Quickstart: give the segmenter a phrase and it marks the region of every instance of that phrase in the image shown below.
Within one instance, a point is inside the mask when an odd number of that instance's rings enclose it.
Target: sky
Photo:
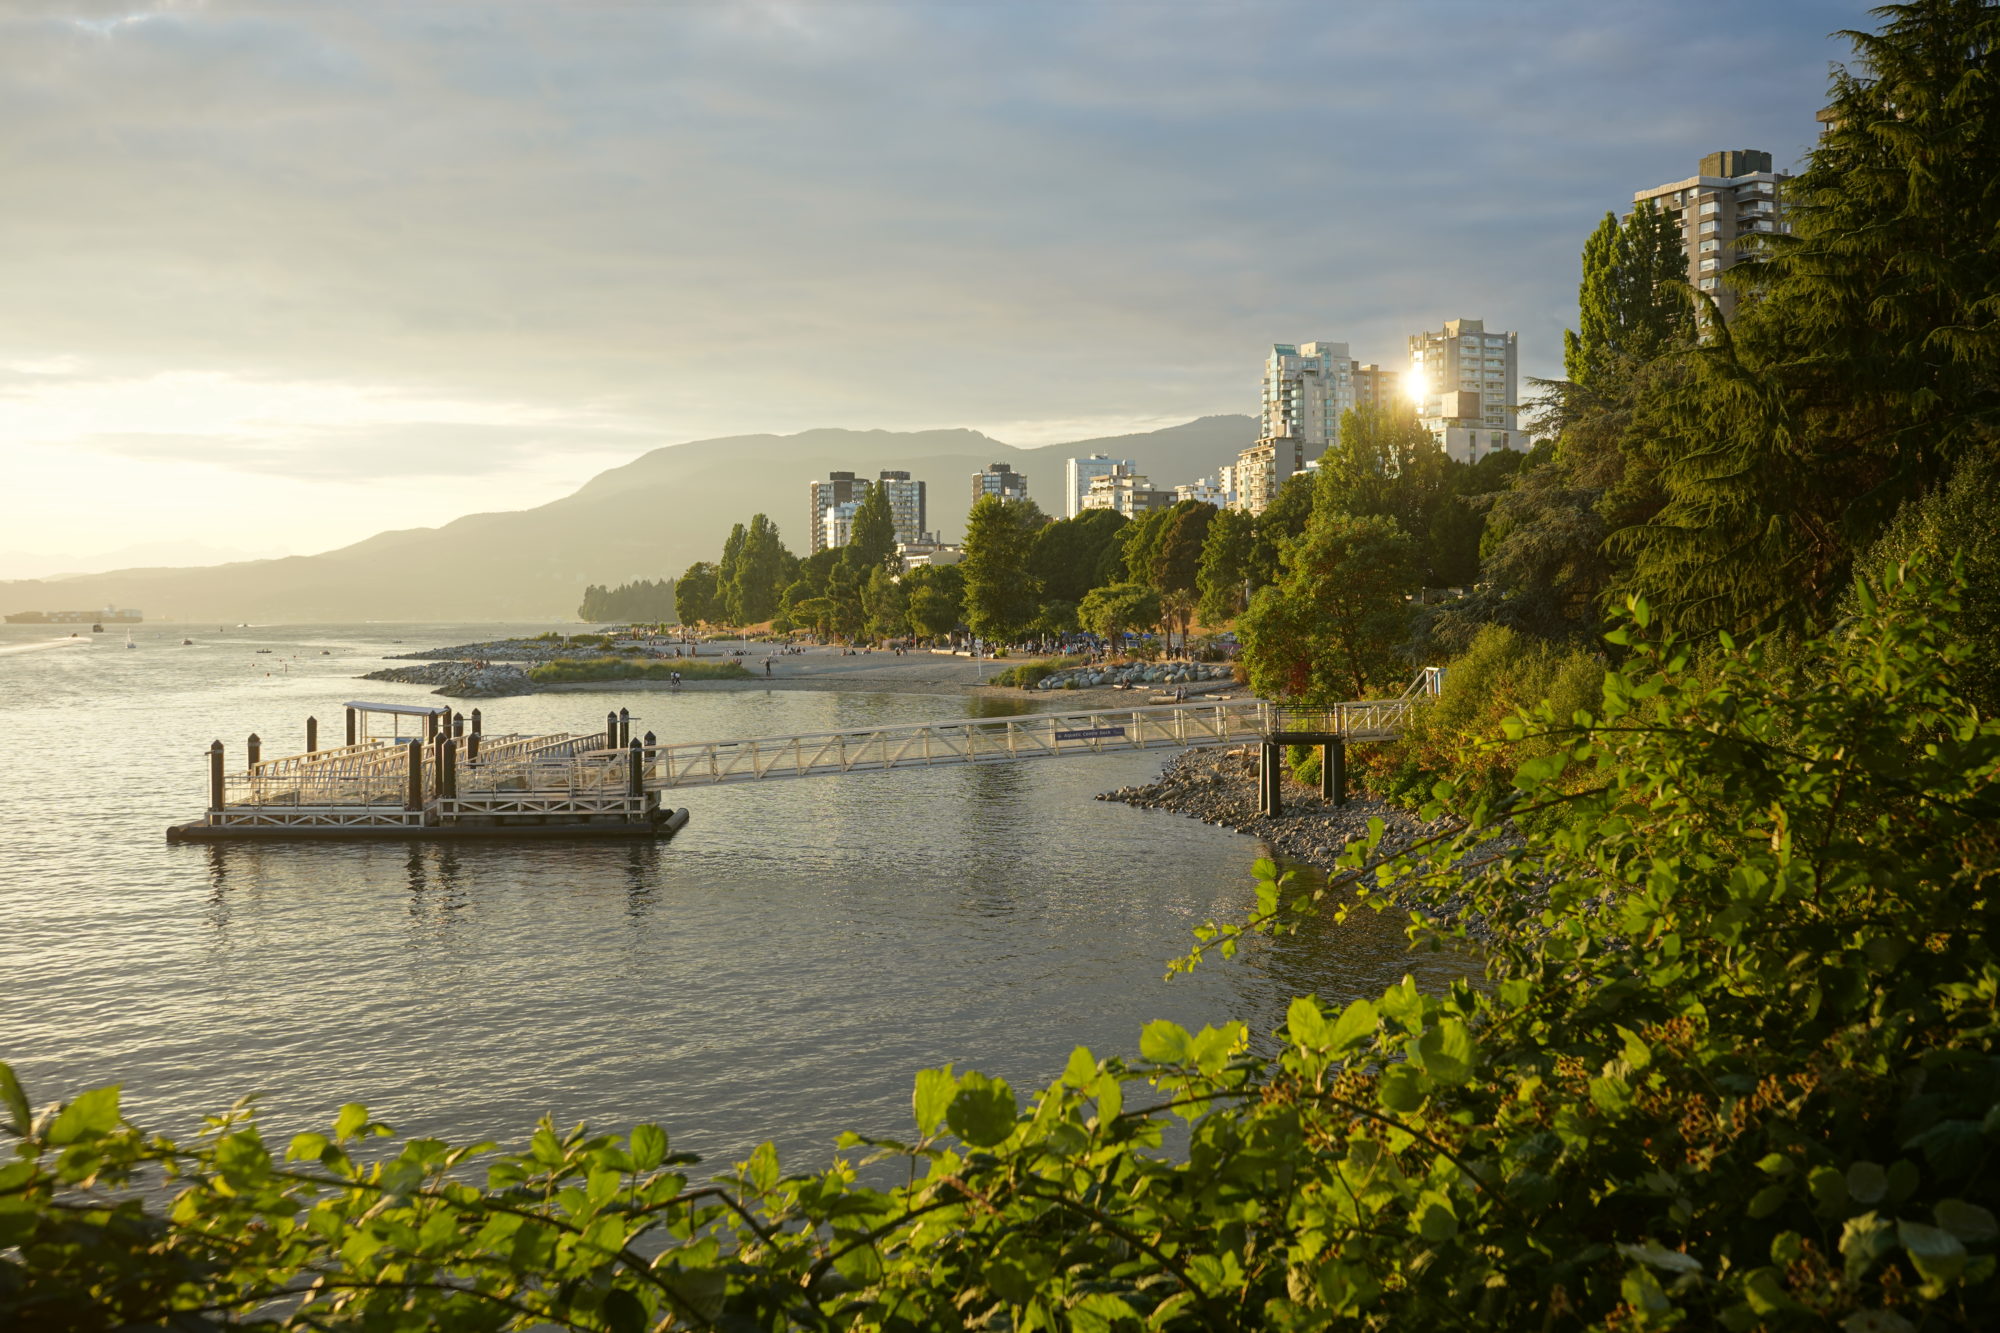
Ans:
[[[659,2],[44,3],[6,0],[0,32],[0,579],[108,566],[133,553],[173,564],[327,549],[388,529],[544,502],[644,450],[696,438],[814,428],[974,428],[1019,446],[1150,429],[1213,413],[1256,412],[1260,366],[1272,341],[1345,340],[1359,360],[1403,364],[1408,334],[1461,316],[1520,331],[1525,374],[1556,375],[1584,235],[1636,189],[1691,175],[1704,152],[1752,146],[1793,164],[1809,146],[1839,28],[1869,25],[1863,4],[1481,0],[850,3],[846,0]]]

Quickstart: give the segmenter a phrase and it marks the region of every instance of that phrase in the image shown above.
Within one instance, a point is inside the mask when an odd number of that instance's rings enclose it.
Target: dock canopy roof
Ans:
[[[355,701],[348,701],[342,706],[366,712],[416,716],[428,716],[451,713],[451,707],[413,704]]]

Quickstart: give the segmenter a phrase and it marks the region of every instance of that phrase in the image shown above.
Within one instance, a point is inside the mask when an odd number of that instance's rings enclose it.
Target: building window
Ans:
[[[1706,217],[1717,213],[1719,209],[1719,204],[1713,200],[1703,203],[1700,207],[1699,212],[1701,216]]]
[[[1718,289],[1718,279],[1714,277],[1708,277],[1700,280],[1700,289],[1707,291],[1712,291]]]
[[[1710,272],[1715,271],[1718,267],[1718,260],[1715,258],[1705,258],[1700,261],[1700,271],[1705,272]]]
[[[1700,233],[1704,235],[1715,234],[1718,230],[1718,222],[1711,220],[1700,224]]]
[[[1716,251],[1719,247],[1719,240],[1714,239],[1710,239],[1700,242],[1700,251],[1704,253]]]

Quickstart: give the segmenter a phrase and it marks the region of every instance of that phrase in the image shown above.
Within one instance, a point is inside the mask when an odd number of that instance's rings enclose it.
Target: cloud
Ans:
[[[634,433],[563,426],[502,425],[420,421],[363,427],[299,429],[283,440],[144,432],[107,433],[78,437],[73,445],[89,451],[151,462],[188,463],[300,480],[355,482],[474,477],[513,469],[524,462],[559,453],[622,461],[650,443]]]
[[[1398,361],[1408,333],[1463,314],[1522,331],[1526,370],[1552,374],[1573,307],[1577,249],[1596,218],[1717,147],[1762,146],[1789,160],[1809,143],[1835,27],[1867,24],[1864,4],[1546,3],[975,4],[415,5],[332,1],[289,5],[139,3],[13,7],[0,22],[0,147],[9,165],[9,208],[0,211],[0,364],[76,358],[107,387],[205,375],[240,384],[309,385],[396,407],[362,423],[303,408],[194,424],[146,416],[73,422],[66,439],[259,474],[505,466],[629,430],[656,441],[816,426],[976,426],[1023,438],[1070,420],[1147,422],[1253,409],[1264,348],[1274,339],[1344,338],[1364,360]],[[34,383],[0,375],[0,432],[21,396],[48,401]]]

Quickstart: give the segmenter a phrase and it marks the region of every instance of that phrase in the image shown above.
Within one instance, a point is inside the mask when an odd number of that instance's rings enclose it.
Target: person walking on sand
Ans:
[[[773,673],[773,659],[767,655],[765,663],[765,670],[767,678],[771,677]]]

